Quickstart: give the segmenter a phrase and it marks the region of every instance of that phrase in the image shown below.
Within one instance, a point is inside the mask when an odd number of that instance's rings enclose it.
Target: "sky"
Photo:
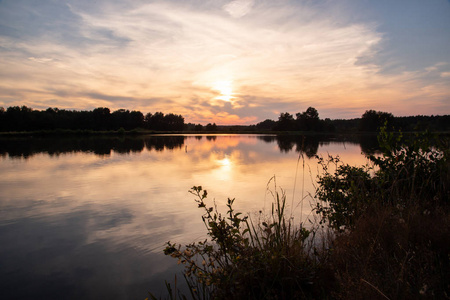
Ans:
[[[238,124],[255,124],[266,119],[276,120],[281,113],[288,112],[294,115],[312,106],[318,110],[320,118],[343,119],[358,118],[368,109],[390,112],[397,116],[450,114],[450,0],[219,0],[179,0],[161,1],[123,0],[0,0],[0,107],[23,106],[41,110],[50,107],[74,110],[91,110],[98,107],[108,107],[113,111],[119,109],[139,110],[145,114],[157,112],[181,114],[187,122],[197,123]]]

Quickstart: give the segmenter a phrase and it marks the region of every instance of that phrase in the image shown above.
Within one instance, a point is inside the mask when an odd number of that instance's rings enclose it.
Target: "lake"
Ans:
[[[363,137],[342,139],[329,136],[315,137],[259,135],[149,135],[132,137],[75,137],[67,138],[21,137],[0,139],[0,295],[5,299],[145,299],[150,291],[157,295],[165,291],[164,280],[173,281],[174,275],[181,269],[173,258],[165,257],[162,252],[166,241],[170,241],[184,244],[204,239],[206,235],[201,218],[202,211],[197,208],[193,195],[187,193],[191,187],[200,185],[207,190],[209,203],[215,202],[224,213],[227,198],[235,198],[235,209],[251,215],[270,210],[275,184],[285,192],[290,211],[298,222],[313,216],[309,194],[313,194],[318,168],[314,155],[339,155],[344,162],[354,165],[367,164],[364,152],[371,152],[376,146],[376,139]]]

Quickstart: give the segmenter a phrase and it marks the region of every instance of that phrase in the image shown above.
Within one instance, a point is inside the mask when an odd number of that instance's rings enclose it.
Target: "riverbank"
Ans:
[[[0,137],[29,136],[70,136],[103,135],[107,136],[122,135],[161,135],[168,134],[175,135],[196,134],[200,135],[205,134],[216,135],[227,134],[262,134],[275,135],[296,136],[300,135],[309,136],[333,136],[337,137],[348,136],[368,136],[366,135],[376,136],[377,132],[347,131],[334,131],[330,132],[324,131],[285,131],[263,130],[235,130],[231,129],[227,130],[210,130],[194,131],[190,130],[178,131],[161,131],[142,129],[125,130],[122,128],[117,130],[102,130],[66,129],[43,130],[27,131],[14,131],[0,132]],[[431,133],[445,136],[450,136],[450,131],[434,131]],[[408,131],[402,133],[408,135],[415,134],[421,131]]]

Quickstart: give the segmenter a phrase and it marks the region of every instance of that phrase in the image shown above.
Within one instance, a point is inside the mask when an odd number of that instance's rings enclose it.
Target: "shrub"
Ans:
[[[354,228],[348,232],[339,234],[334,238],[329,263],[333,268],[338,289],[333,292],[333,298],[341,299],[446,299],[449,292],[448,278],[450,274],[448,255],[450,248],[450,244],[447,238],[450,234],[448,212],[436,212],[432,215],[423,214],[416,209],[404,210],[401,218],[393,207],[385,207],[380,210],[374,211],[356,220]]]
[[[382,153],[377,156],[369,156],[374,166],[353,167],[342,163],[338,158],[318,159],[324,171],[319,177],[316,195],[319,201],[315,211],[322,216],[321,223],[327,223],[336,233],[328,263],[334,270],[337,288],[333,293],[333,298],[340,299],[441,299],[448,298],[450,294],[450,286],[447,281],[450,276],[449,250],[450,220],[448,212],[449,188],[449,147],[439,141],[434,147],[430,146],[430,137],[425,133],[415,135],[409,142],[405,143],[401,135],[388,134],[383,128],[379,136]]]
[[[222,215],[215,206],[206,206],[207,192],[200,187],[192,187],[190,192],[195,195],[198,207],[204,210],[202,218],[211,241],[206,240],[198,243],[192,243],[183,248],[179,245],[168,242],[164,253],[178,259],[178,262],[185,265],[184,273],[192,299],[280,299],[311,298],[315,295],[328,293],[325,289],[320,289],[324,286],[313,284],[326,275],[327,270],[323,270],[320,266],[318,253],[314,247],[314,236],[301,225],[295,226],[291,218],[286,218],[285,207],[285,193],[275,193],[275,198],[269,218],[256,224],[248,217],[234,211],[233,207],[234,199],[228,199],[227,204],[228,210],[226,215]]]
[[[435,138],[435,146],[431,146],[430,138],[426,133],[417,135],[407,143],[401,134],[387,133],[383,127],[378,138],[383,151],[377,155],[368,156],[373,165],[356,167],[345,164],[337,157],[317,158],[324,172],[318,178],[318,185],[315,196],[318,201],[315,210],[321,216],[320,225],[332,230],[329,236],[324,235],[315,224],[308,230],[301,224],[294,224],[292,219],[286,216],[285,194],[275,188],[274,201],[270,215],[255,222],[233,209],[234,199],[227,199],[228,212],[224,215],[218,212],[216,205],[207,205],[207,192],[199,186],[191,189],[198,207],[204,211],[202,218],[210,239],[184,246],[168,242],[164,253],[173,257],[185,266],[184,276],[192,299],[439,299],[450,298],[450,264],[449,260],[450,246],[449,188],[450,178],[449,143]],[[177,298],[175,291],[166,283],[170,299]],[[178,298],[186,299],[186,295],[178,294]],[[149,298],[156,299],[151,293]]]
[[[326,159],[317,157],[323,171],[318,178],[318,185],[315,196],[318,200],[315,211],[322,216],[321,222],[326,223],[334,229],[339,231],[352,228],[358,218],[372,210],[377,210],[384,206],[392,206],[400,208],[407,206],[418,206],[423,210],[449,205],[450,164],[448,147],[442,144],[432,147],[430,143],[430,137],[425,133],[416,134],[408,143],[402,142],[402,134],[387,133],[384,127],[378,137],[382,152],[379,156],[372,155],[368,157],[373,165],[368,165],[357,167],[342,163],[339,158],[330,156]]]

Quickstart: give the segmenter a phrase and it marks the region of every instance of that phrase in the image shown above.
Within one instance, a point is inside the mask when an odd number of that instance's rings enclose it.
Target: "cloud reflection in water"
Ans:
[[[245,213],[260,211],[272,201],[266,194],[267,181],[276,174],[277,182],[296,203],[301,200],[301,193],[292,191],[295,181],[300,182],[305,176],[305,189],[309,191],[313,188],[311,180],[316,174],[314,159],[305,156],[306,168],[295,178],[297,162],[302,145],[311,152],[338,154],[348,163],[357,164],[366,163],[359,144],[351,141],[346,143],[313,139],[307,146],[305,141],[280,139],[274,136],[244,136],[232,135],[203,138],[192,136],[170,136],[123,138],[80,138],[56,140],[42,138],[18,140],[0,141],[0,255],[2,294],[12,298],[123,299],[130,298],[135,299],[146,298],[148,289],[157,292],[163,291],[164,279],[170,280],[177,267],[172,260],[161,255],[164,244],[168,240],[185,243],[205,238],[201,215],[188,191],[193,185],[202,185],[209,193],[209,201],[215,200],[219,208],[223,211],[227,198],[236,198],[236,209]],[[304,217],[310,213],[310,204],[305,202],[303,208]]]

